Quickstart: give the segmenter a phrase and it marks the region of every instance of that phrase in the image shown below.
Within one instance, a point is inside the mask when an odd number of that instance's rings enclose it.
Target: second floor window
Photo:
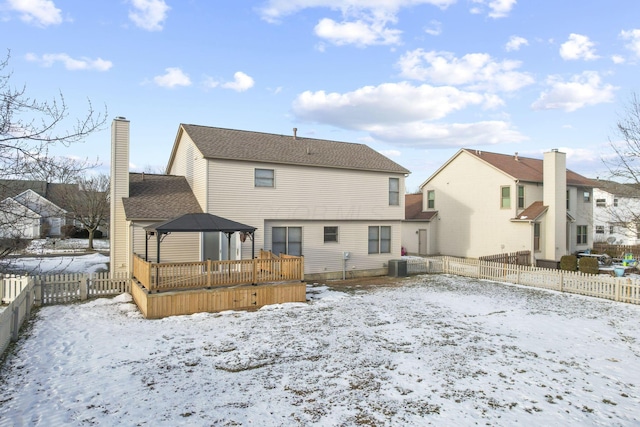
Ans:
[[[399,179],[397,178],[389,178],[389,205],[394,205],[396,206],[400,204],[399,201],[400,190],[399,185]]]
[[[590,191],[586,190],[583,193],[583,200],[586,204],[587,203],[591,202],[591,195]]]
[[[435,209],[435,191],[433,190],[428,190],[427,193],[427,208],[430,209]]]
[[[258,169],[256,168],[254,172],[254,187],[274,187],[274,169]]]
[[[605,207],[606,205],[606,200],[604,199],[596,199],[596,206],[599,207]]]
[[[518,209],[524,209],[525,205],[525,190],[524,186],[519,186],[517,187],[518,191]]]
[[[501,208],[510,208],[510,187],[508,186],[503,186],[505,187],[501,187]]]
[[[597,225],[595,228],[595,233],[598,234],[604,234],[604,226],[600,225]]]

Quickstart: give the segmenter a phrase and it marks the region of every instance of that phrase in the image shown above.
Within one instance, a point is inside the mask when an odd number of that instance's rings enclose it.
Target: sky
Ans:
[[[605,160],[619,139],[614,126],[624,115],[633,94],[639,91],[640,29],[640,3],[636,0],[584,1],[580,0],[279,0],[214,2],[205,0],[93,0],[89,3],[69,0],[0,0],[0,39],[10,52],[11,83],[18,88],[26,84],[28,95],[39,100],[52,100],[61,92],[69,108],[69,119],[85,115],[89,102],[109,117],[106,129],[89,137],[84,143],[55,149],[57,155],[96,159],[108,170],[110,158],[110,122],[117,115],[131,121],[131,170],[163,172],[180,124],[185,123],[289,135],[297,128],[299,136],[367,144],[413,172],[406,180],[407,192],[413,191],[462,147],[537,158],[554,147],[567,153],[567,168],[589,177],[606,177]]]
[[[0,369],[0,426],[105,425],[204,426],[214,425],[311,426],[366,425],[395,426],[435,425],[466,426],[488,425],[603,426],[637,426],[639,422],[640,344],[639,306],[446,275],[425,275],[407,279],[403,285],[340,292],[319,284],[307,286],[308,303],[273,304],[251,312],[230,311],[170,317],[153,321],[143,319],[128,294],[75,304],[46,306],[36,311],[26,334],[22,334]]]

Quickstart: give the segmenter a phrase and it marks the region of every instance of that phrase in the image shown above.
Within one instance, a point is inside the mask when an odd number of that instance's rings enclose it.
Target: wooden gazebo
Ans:
[[[230,249],[231,236],[236,232],[241,233],[242,242],[248,236],[252,242],[252,258],[255,258],[255,248],[254,235],[257,228],[211,214],[207,213],[189,213],[176,218],[161,222],[145,227],[146,234],[145,249],[145,261],[148,261],[148,242],[151,237],[155,235],[157,247],[156,256],[156,262],[160,264],[160,245],[163,238],[167,235],[174,232],[222,232],[227,236],[228,242],[228,252]]]

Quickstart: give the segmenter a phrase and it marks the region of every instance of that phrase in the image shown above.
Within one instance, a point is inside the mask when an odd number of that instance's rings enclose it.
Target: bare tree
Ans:
[[[595,217],[603,222],[604,217],[609,225],[622,230],[622,234],[629,236],[640,233],[640,97],[634,92],[625,106],[623,113],[616,124],[615,131],[616,137],[608,141],[613,155],[604,157],[604,162],[613,181],[602,181],[602,188],[613,196],[613,202],[605,201],[596,201],[596,213]]]
[[[68,185],[60,187],[62,192],[59,196],[68,212],[71,219],[80,224],[88,233],[88,249],[93,249],[93,241],[95,232],[99,227],[107,224],[110,210],[109,199],[109,176],[104,174],[84,176],[76,178],[77,187]]]
[[[11,84],[12,72],[8,71],[10,53],[6,54],[5,60],[0,60],[0,181],[0,201],[15,195],[14,189],[5,180],[21,180],[33,178],[34,170],[54,171],[65,164],[63,159],[50,155],[50,149],[57,145],[67,146],[83,140],[89,135],[103,128],[107,118],[107,112],[96,112],[89,100],[87,113],[74,121],[69,118],[69,110],[62,93],[51,100],[40,101],[27,95],[26,85],[15,87]],[[7,212],[8,217],[15,218],[15,224],[2,224],[13,228],[10,233],[13,236],[21,226],[16,224],[22,220],[13,211]],[[3,248],[0,255],[12,252],[11,248]],[[15,240],[20,241],[19,237],[12,237],[9,242]]]
[[[73,183],[77,178],[91,169],[101,165],[98,161],[91,161],[87,158],[80,160],[70,157],[57,156],[53,157],[47,157],[45,161],[30,162],[26,165],[24,178],[31,180],[40,181],[48,183]]]

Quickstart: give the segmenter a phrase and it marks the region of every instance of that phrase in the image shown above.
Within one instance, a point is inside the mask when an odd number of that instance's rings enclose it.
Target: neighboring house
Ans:
[[[435,232],[437,225],[437,211],[433,210],[423,211],[423,193],[417,193],[415,194],[405,194],[405,220],[402,226],[402,245],[405,249],[408,255],[417,255],[422,256],[436,254],[435,239],[430,236]]]
[[[32,239],[40,237],[41,216],[37,213],[20,203],[12,198],[6,198],[0,202],[0,238],[9,238]]]
[[[42,222],[40,231],[44,230],[48,236],[61,236],[63,231],[62,228],[66,223],[67,211],[63,209],[49,200],[30,189],[29,189],[13,197],[14,200],[30,209],[32,211],[37,213],[41,218]]]
[[[594,219],[593,240],[597,242],[607,242],[612,244],[631,245],[640,244],[640,187],[636,184],[626,184],[605,180],[596,180],[597,186],[594,190]]]
[[[401,255],[401,232],[404,210],[405,175],[410,172],[366,145],[297,137],[296,132],[291,136],[182,124],[178,130],[165,175],[129,174],[129,121],[118,117],[112,124],[111,243],[112,271],[131,271],[133,253],[155,255],[154,244],[147,244],[144,227],[188,213],[206,212],[257,228],[254,242],[242,241],[237,232],[230,243],[218,233],[177,233],[168,235],[162,243],[161,262],[213,260],[251,258],[251,247],[305,257],[305,277],[342,277],[344,269],[361,274],[385,274],[388,261]]]
[[[544,160],[467,149],[461,149],[421,185],[423,197],[423,212],[437,213],[437,225],[429,238],[435,240],[431,243],[438,254],[477,258],[481,256],[528,250],[533,254],[532,261],[541,260],[559,261],[561,256],[589,248],[592,244],[593,211],[592,180],[566,169],[566,155],[556,150],[544,153]]]

